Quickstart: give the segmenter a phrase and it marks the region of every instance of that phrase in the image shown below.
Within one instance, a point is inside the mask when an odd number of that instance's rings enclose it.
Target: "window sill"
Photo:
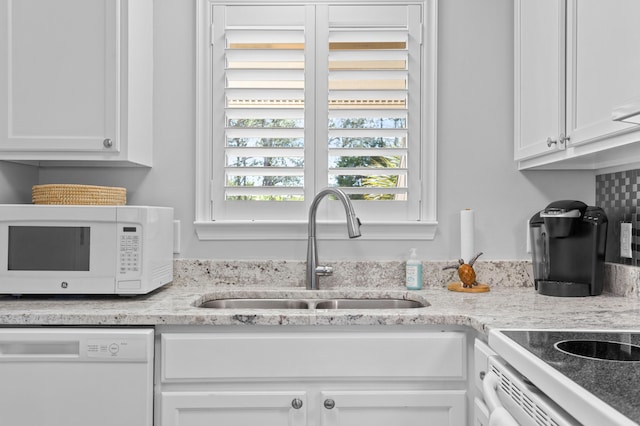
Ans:
[[[305,240],[308,236],[308,221],[197,221],[193,223],[199,240]],[[361,225],[362,240],[434,240],[438,222],[414,222],[366,222]],[[318,221],[316,231],[317,239],[330,240],[348,239],[345,221]]]

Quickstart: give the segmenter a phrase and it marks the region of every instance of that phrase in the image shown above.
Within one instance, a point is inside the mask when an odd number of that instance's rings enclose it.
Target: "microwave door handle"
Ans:
[[[519,426],[519,424],[502,405],[497,394],[497,389],[499,384],[499,380],[497,376],[494,372],[488,372],[485,376],[482,383],[483,389],[483,395],[486,403],[489,409],[489,426]]]

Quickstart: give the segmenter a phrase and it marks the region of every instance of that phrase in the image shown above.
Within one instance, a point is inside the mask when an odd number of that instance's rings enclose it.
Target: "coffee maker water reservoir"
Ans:
[[[530,219],[530,229],[535,287],[539,294],[554,296],[592,296],[601,294],[603,289],[606,242],[608,221],[605,212],[599,207],[588,206],[580,201],[564,200],[553,202]]]

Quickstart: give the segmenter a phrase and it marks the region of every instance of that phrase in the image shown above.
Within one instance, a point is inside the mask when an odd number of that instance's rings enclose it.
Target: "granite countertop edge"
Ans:
[[[474,266],[479,282],[490,284],[490,291],[485,293],[461,293],[447,290],[447,283],[456,277],[455,270],[446,269],[453,262],[443,261],[423,262],[423,290],[408,290],[404,287],[405,265],[400,261],[335,261],[330,263],[334,270],[333,277],[322,277],[320,290],[304,289],[305,261],[235,261],[196,259],[174,259],[174,281],[146,295],[130,296],[21,296],[0,295],[0,324],[7,326],[155,326],[159,325],[264,326],[446,325],[471,327],[482,335],[495,328],[610,330],[640,330],[640,268],[609,264],[605,267],[605,292],[600,296],[571,298],[552,297],[537,294],[533,287],[532,266],[530,261],[478,261]],[[389,297],[427,302],[429,306],[421,308],[380,310],[204,309],[196,306],[206,300],[239,297],[262,297],[279,298],[366,298]]]
[[[217,326],[242,325],[297,326],[302,325],[325,326],[368,325],[445,325],[469,326],[483,334],[494,328],[611,330],[631,330],[640,328],[640,299],[606,294],[598,296],[574,298],[562,298],[539,295],[531,287],[493,288],[487,293],[461,293],[449,291],[445,288],[428,288],[421,290],[345,288],[313,291],[297,287],[247,287],[219,286],[212,288],[195,284],[185,285],[169,284],[147,295],[128,297],[92,297],[0,296],[0,324],[11,326],[73,325],[100,326],[213,325]],[[265,295],[271,297],[310,298],[355,297],[361,298],[394,297],[428,302],[429,306],[421,308],[368,310],[356,309],[335,310],[261,309],[206,309],[195,306],[204,300]]]

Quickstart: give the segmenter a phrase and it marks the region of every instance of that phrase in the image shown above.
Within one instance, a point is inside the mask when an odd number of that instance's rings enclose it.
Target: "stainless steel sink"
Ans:
[[[202,308],[235,309],[308,309],[308,303],[303,300],[281,299],[240,298],[239,298],[237,299],[221,299],[206,301],[198,307]]]
[[[316,309],[398,309],[417,308],[424,307],[425,305],[417,301],[401,299],[337,299],[333,300],[326,300],[316,303]]]
[[[307,299],[297,298],[293,299],[287,298],[233,298],[208,300],[197,306],[201,308],[226,309],[404,309],[419,308],[428,306],[428,303],[423,303],[418,301],[393,298],[339,298]]]

